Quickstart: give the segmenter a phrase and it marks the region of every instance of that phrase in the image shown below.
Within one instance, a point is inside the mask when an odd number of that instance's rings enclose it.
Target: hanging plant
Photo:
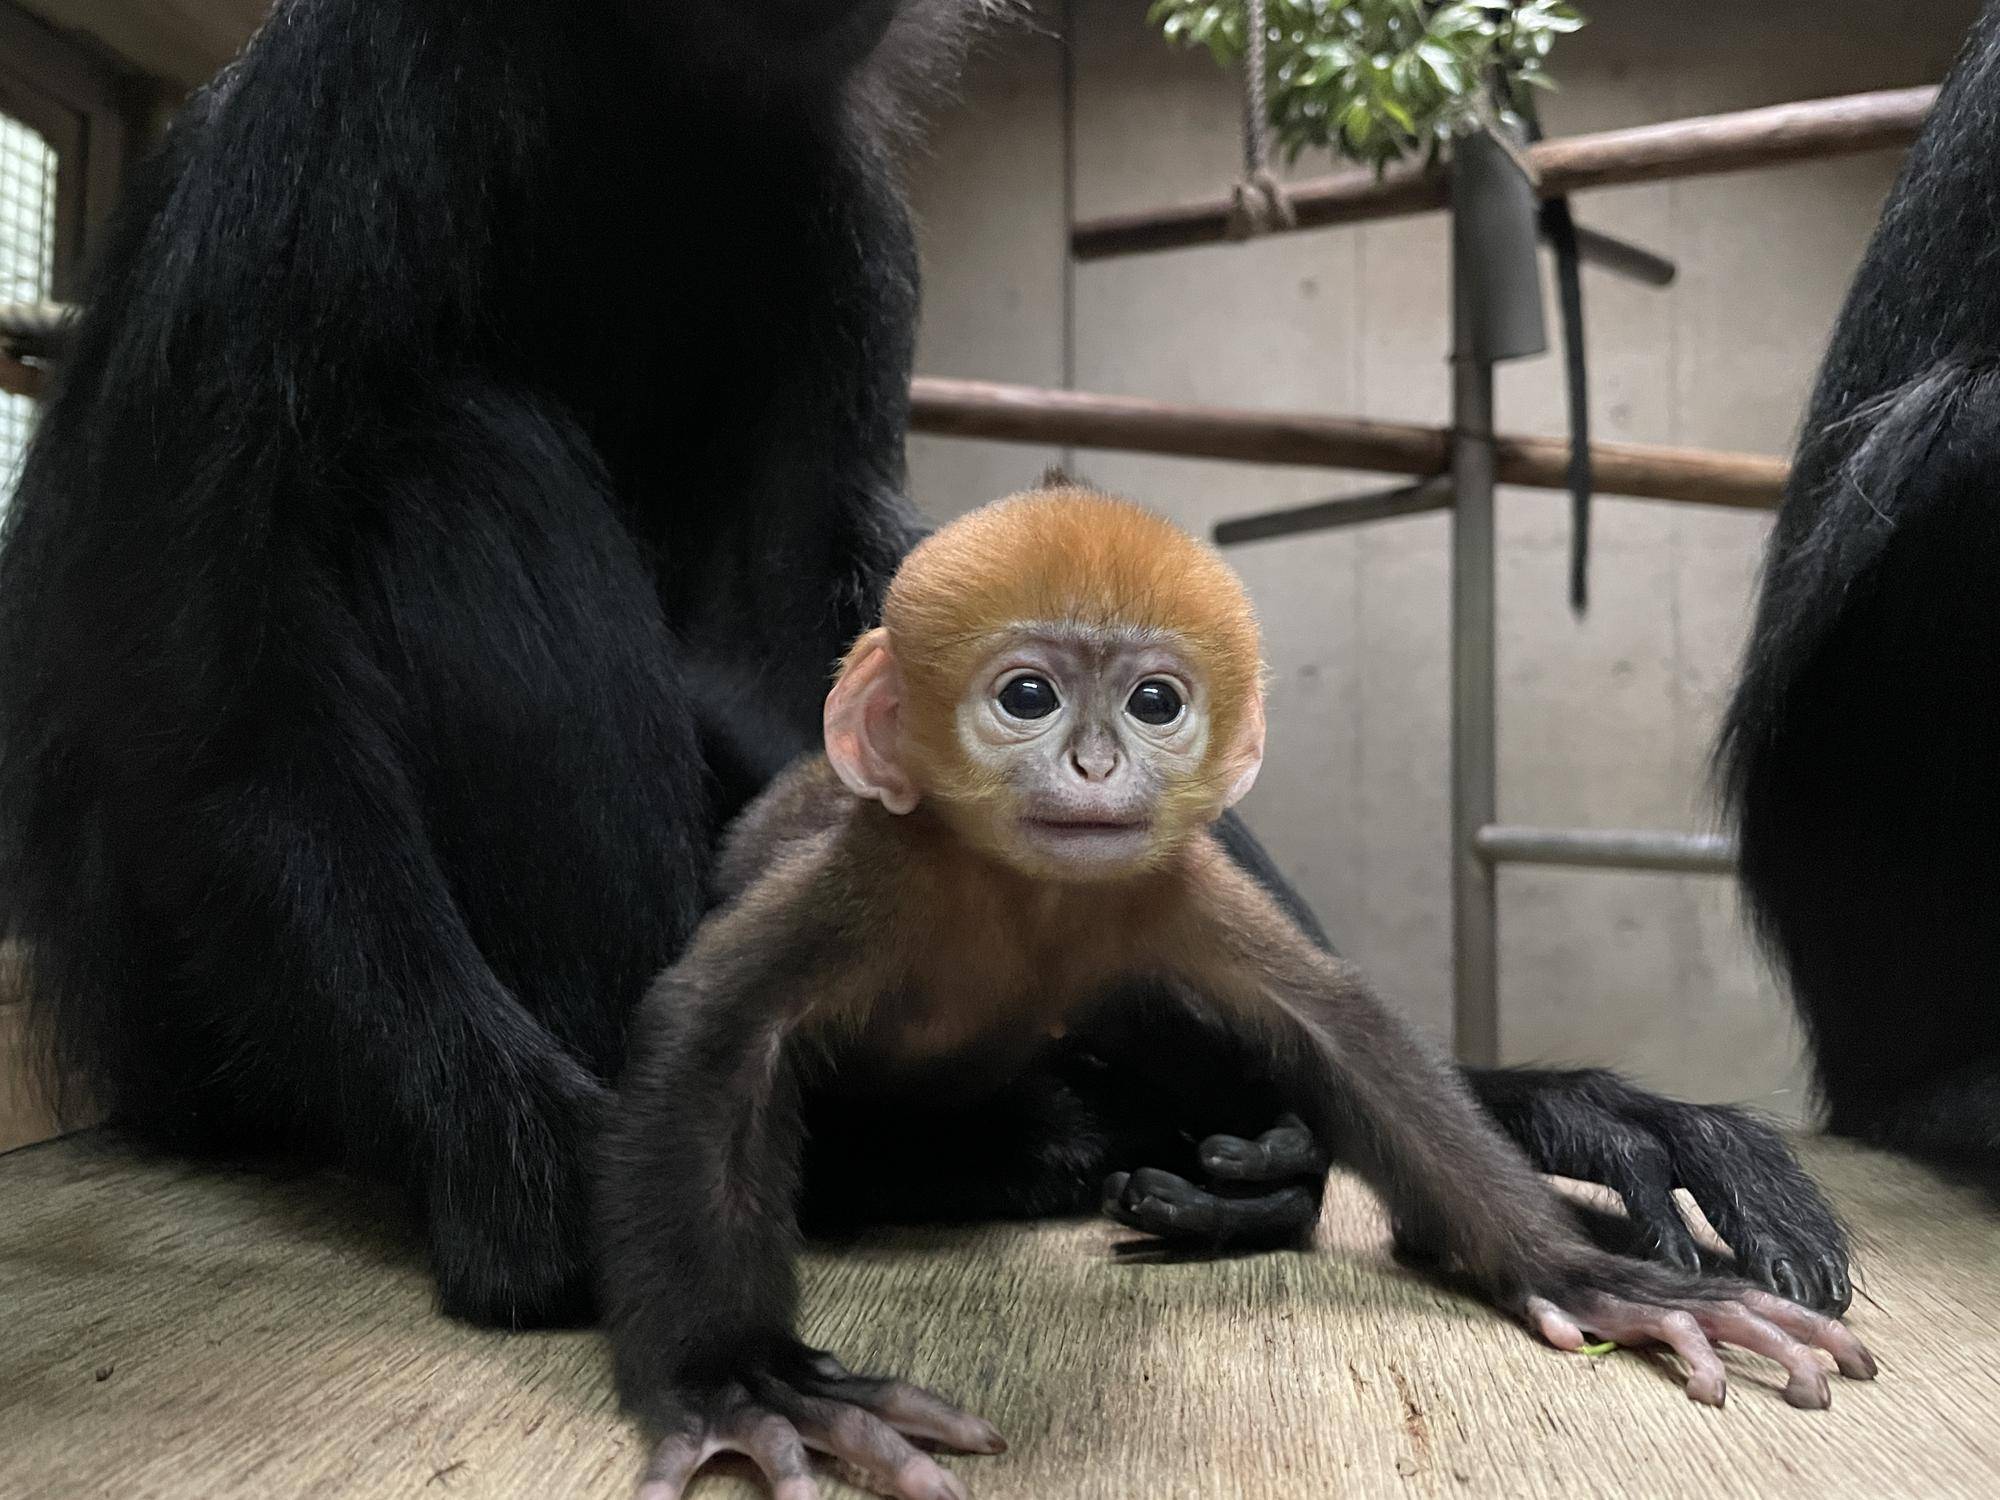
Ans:
[[[1575,8],[1558,0],[1293,0],[1267,0],[1266,77],[1270,125],[1290,161],[1309,149],[1327,149],[1380,170],[1412,155],[1433,161],[1453,135],[1498,118],[1513,124],[1505,100],[1527,88],[1552,88],[1546,64],[1557,37],[1578,30],[1585,21]],[[1172,44],[1206,48],[1222,66],[1241,66],[1246,44],[1245,0],[1155,0],[1148,15]]]

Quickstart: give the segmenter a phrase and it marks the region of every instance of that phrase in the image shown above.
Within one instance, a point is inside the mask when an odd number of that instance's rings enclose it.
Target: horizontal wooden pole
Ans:
[[[36,358],[51,357],[60,353],[72,330],[76,309],[70,305],[50,302],[0,303],[0,355]]]
[[[1542,197],[1554,197],[1597,188],[1716,174],[1908,145],[1915,137],[1937,94],[1935,85],[1837,97],[1545,141],[1527,149]],[[1444,172],[1405,170],[1382,175],[1357,170],[1287,185],[1300,230],[1414,214],[1445,207],[1448,185]],[[1088,260],[1216,243],[1228,239],[1232,205],[1228,198],[1210,198],[1156,209],[1079,221],[1072,231],[1072,251],[1079,260]]]
[[[39,398],[43,390],[44,376],[40,369],[0,351],[0,393],[15,396]]]
[[[1297,413],[1248,411],[968,380],[921,377],[913,383],[913,429],[926,434],[1207,459],[1430,476],[1449,467],[1448,432],[1440,428]],[[1773,509],[1780,500],[1789,466],[1781,458],[1605,442],[1591,446],[1596,485],[1600,493],[1751,509]],[[1496,439],[1498,478],[1506,484],[1566,490],[1569,446],[1562,440],[1502,435]]]
[[[1449,466],[1447,433],[1440,428],[1309,414],[1245,411],[978,381],[919,377],[913,384],[913,430],[936,435],[1037,443],[1195,458],[1368,471],[1430,477]],[[1595,444],[1592,449],[1597,488],[1603,493],[1744,508],[1775,508],[1788,470],[1783,459],[1624,444]],[[1561,440],[1504,436],[1496,439],[1499,478],[1507,484],[1566,489],[1568,448]],[[0,353],[0,390],[36,397],[44,388],[43,371]]]

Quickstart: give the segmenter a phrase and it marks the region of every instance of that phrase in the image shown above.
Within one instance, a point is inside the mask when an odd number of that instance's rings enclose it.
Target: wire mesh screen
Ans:
[[[0,302],[44,300],[52,294],[55,259],[55,225],[57,194],[57,155],[36,131],[0,113]],[[34,403],[26,398],[0,393],[0,504],[12,494],[33,417]]]

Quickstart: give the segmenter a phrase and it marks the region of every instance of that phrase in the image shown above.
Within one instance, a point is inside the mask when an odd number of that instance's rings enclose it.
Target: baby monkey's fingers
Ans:
[[[813,1393],[866,1411],[908,1437],[961,1453],[995,1455],[1006,1452],[1007,1442],[992,1424],[959,1408],[936,1393],[905,1382],[853,1375],[841,1369],[837,1375],[823,1373],[811,1386]]]
[[[829,1355],[803,1350],[804,1359],[788,1366],[786,1379],[767,1372],[750,1373],[678,1421],[654,1450],[636,1500],[681,1500],[696,1473],[716,1454],[737,1453],[753,1461],[768,1484],[771,1500],[820,1500],[821,1492],[809,1469],[808,1448],[829,1454],[845,1465],[854,1481],[896,1500],[970,1500],[964,1484],[909,1441],[911,1437],[967,1452],[998,1453],[1007,1447],[995,1428],[932,1393],[901,1382],[853,1375]]]
[[[1787,1371],[1786,1401],[1799,1408],[1820,1409],[1831,1404],[1831,1388],[1821,1353],[1830,1355],[1843,1376],[1870,1380],[1877,1370],[1872,1357],[1854,1334],[1838,1322],[1760,1290],[1745,1288],[1738,1296],[1657,1303],[1600,1291],[1576,1296],[1567,1308],[1539,1296],[1528,1299],[1525,1312],[1530,1325],[1551,1344],[1571,1351],[1583,1347],[1586,1333],[1626,1345],[1664,1344],[1679,1355],[1688,1368],[1686,1391],[1691,1400],[1718,1407],[1726,1400],[1726,1375],[1717,1346],[1730,1345],[1771,1359]]]
[[[691,1424],[663,1439],[655,1448],[637,1492],[637,1500],[680,1500],[697,1471],[715,1455],[727,1452],[739,1453],[753,1461],[769,1485],[772,1500],[820,1500],[820,1489],[811,1474],[804,1441],[792,1422],[743,1398],[732,1398],[716,1418]]]
[[[963,1482],[918,1448],[888,1422],[859,1406],[825,1397],[799,1396],[790,1404],[800,1434],[808,1445],[843,1462],[856,1482],[894,1500],[971,1500]]]

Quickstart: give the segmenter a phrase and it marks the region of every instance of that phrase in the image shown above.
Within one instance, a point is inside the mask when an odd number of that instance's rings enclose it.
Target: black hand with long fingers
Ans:
[[[1196,1240],[1231,1249],[1302,1243],[1318,1223],[1329,1160],[1325,1151],[1296,1115],[1286,1115],[1270,1130],[1254,1139],[1219,1134],[1203,1140],[1196,1156],[1208,1181],[1201,1185],[1168,1171],[1151,1168],[1113,1174],[1104,1185],[1103,1212],[1125,1226],[1165,1239]]]

